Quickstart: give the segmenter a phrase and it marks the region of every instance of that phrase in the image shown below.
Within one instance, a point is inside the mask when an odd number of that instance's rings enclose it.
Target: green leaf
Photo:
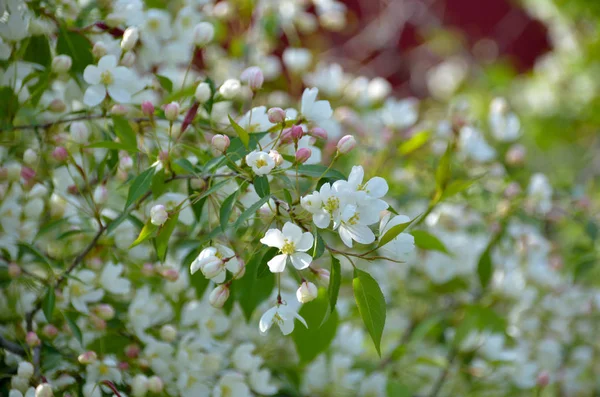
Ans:
[[[379,248],[385,245],[391,241],[408,228],[411,224],[417,220],[421,216],[417,216],[410,221],[391,227],[384,235],[380,237],[379,242],[377,248]]]
[[[155,173],[152,178],[151,189],[153,198],[156,199],[162,195],[167,189],[167,186],[165,182],[166,175],[165,174],[165,169],[163,168]]]
[[[64,312],[63,311],[64,318],[76,339],[80,342],[79,343],[83,348],[83,342],[82,333],[75,320],[71,314]]]
[[[258,305],[269,298],[275,285],[275,274],[268,272],[262,277],[257,277],[258,268],[265,258],[265,254],[262,250],[255,253],[251,259],[247,262],[245,275],[240,279],[236,281],[237,287],[235,290],[236,298],[244,314],[246,321],[250,321],[252,314]]]
[[[168,77],[156,74],[157,75],[155,75],[161,86],[164,90],[170,93],[171,93],[173,88],[173,84],[171,80]]]
[[[136,135],[135,133],[127,120],[121,116],[114,115],[112,116],[114,131],[117,136],[122,144],[129,148],[128,151],[133,152],[138,152]]]
[[[179,213],[174,213],[167,221],[160,229],[156,238],[155,237],[157,254],[161,262],[164,262],[166,256],[168,245],[169,240],[174,229],[177,223]]]
[[[86,346],[88,350],[95,351],[100,355],[113,354],[118,355],[123,353],[127,345],[131,344],[131,340],[126,336],[120,333],[116,330],[112,331],[109,331],[104,335],[97,338],[92,341]]]
[[[395,380],[389,379],[388,380],[386,389],[386,393],[388,397],[412,397],[413,394],[409,388],[403,384]]]
[[[82,73],[87,66],[94,63],[94,58],[92,54],[92,46],[89,40],[83,35],[79,33],[67,30],[64,26],[61,25],[56,47],[56,53],[69,55],[72,59],[72,64],[71,71],[75,73]]]
[[[340,288],[341,284],[341,265],[339,260],[331,253],[331,262],[330,279],[327,291],[329,302],[329,308],[326,313],[321,323],[322,326],[328,319],[330,314],[334,311],[336,306]]]
[[[410,233],[414,238],[415,245],[420,248],[426,250],[432,250],[441,252],[450,255],[450,253],[442,242],[435,236],[425,231],[420,230],[410,231]]]
[[[325,243],[318,230],[316,227],[312,230],[315,236],[313,252],[312,253],[313,259],[317,259],[322,256],[325,250]]]
[[[298,313],[307,321],[308,329],[297,322],[291,335],[302,363],[309,363],[329,347],[335,336],[338,324],[338,316],[335,310],[327,321],[320,328],[319,325],[326,312],[329,308],[328,296],[322,288],[316,299],[303,305]]]
[[[174,161],[173,164],[179,166],[180,168],[193,175],[196,175],[198,172],[194,167],[190,161],[184,158],[181,158]]]
[[[256,176],[253,182],[256,192],[261,198],[270,195],[270,188],[268,178],[264,175],[260,176]]]
[[[409,140],[401,144],[398,150],[401,155],[407,155],[417,150],[423,146],[429,139],[430,135],[430,131],[420,131],[412,136]]]
[[[45,264],[51,268],[55,266],[55,264],[48,258],[37,249],[37,248],[30,244],[21,242],[22,243],[18,243],[18,245],[22,253],[28,253],[32,255],[37,261]]]
[[[449,143],[447,148],[444,154],[441,158],[436,171],[436,187],[438,192],[441,193],[444,191],[450,179],[451,171],[450,167],[451,163],[451,156],[453,148],[453,145]]]
[[[353,283],[354,294],[360,315],[373,341],[378,354],[381,356],[380,344],[386,319],[386,304],[384,296],[376,280],[368,273],[359,269],[355,269]]]
[[[232,211],[236,203],[237,198],[240,190],[236,190],[236,191],[226,198],[221,205],[220,211],[219,212],[221,229],[226,230],[229,223],[229,219]]]
[[[478,261],[477,268],[477,272],[480,283],[482,288],[486,288],[489,284],[491,280],[493,272],[493,264],[491,259],[490,250],[488,247],[483,252]]]
[[[129,248],[132,248],[149,239],[153,237],[157,231],[159,227],[153,224],[149,221],[149,222],[145,224],[137,238],[130,246]]]
[[[47,68],[51,65],[52,59],[50,47],[47,36],[39,35],[37,36],[33,36],[29,39],[25,53],[23,56],[23,61],[25,61],[39,64]]]
[[[451,197],[467,189],[475,183],[479,178],[472,180],[455,180],[450,182],[446,187],[442,195],[442,199],[446,199]]]
[[[55,293],[54,286],[50,285],[44,297],[42,308],[47,321],[50,322],[52,321],[53,312],[55,307]]]
[[[250,137],[247,131],[240,126],[233,120],[231,116],[228,115],[229,120],[235,132],[236,132],[244,146],[247,150],[249,148],[250,138]]]
[[[260,260],[256,268],[256,275],[255,273],[256,278],[262,278],[271,274],[268,265],[268,261],[270,261],[273,257],[279,253],[279,249],[275,247],[270,247],[260,256]]]
[[[471,331],[478,331],[489,330],[495,333],[505,333],[507,325],[506,319],[499,315],[496,311],[491,308],[475,304],[467,307],[461,322],[457,327],[455,336],[452,343],[456,346],[460,344]]]
[[[323,173],[329,168],[323,165],[315,164],[303,164],[298,167],[298,173],[302,175],[313,177],[321,177],[321,176],[335,180],[346,179],[346,177],[340,172],[336,170],[332,169],[328,170],[323,176]]]
[[[150,190],[155,169],[156,168],[151,167],[146,170],[140,174],[133,180],[131,185],[129,189],[125,207],[126,209],[140,198]]]
[[[59,218],[59,219],[51,221],[47,223],[40,227],[35,239],[38,239],[45,234],[58,228],[69,223],[69,219],[67,218]]]
[[[247,209],[242,213],[234,225],[235,230],[239,229],[241,225],[258,211],[262,205],[263,205],[269,200],[270,196],[267,196],[262,198]]]
[[[3,109],[0,112],[0,126],[10,126],[13,119],[19,109],[19,103],[18,98],[11,87],[6,86],[4,87],[0,87],[0,109]]]

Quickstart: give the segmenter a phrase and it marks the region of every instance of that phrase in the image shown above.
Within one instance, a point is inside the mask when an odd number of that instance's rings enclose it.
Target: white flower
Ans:
[[[552,209],[552,197],[553,191],[548,179],[544,174],[538,173],[532,175],[528,188],[528,200],[535,208],[537,212],[543,215],[547,214]]]
[[[277,229],[269,229],[260,241],[264,244],[273,247],[279,248],[281,254],[275,256],[267,263],[271,272],[275,273],[284,272],[288,257],[290,257],[293,266],[300,270],[307,268],[310,264],[312,260],[312,256],[306,253],[313,245],[314,238],[310,232],[303,232],[300,227],[290,222],[286,222],[281,231]]]
[[[129,294],[131,286],[131,282],[127,278],[121,277],[123,270],[123,265],[119,264],[107,263],[104,267],[101,274],[100,279],[100,285],[107,291],[113,294],[122,295]]]
[[[403,129],[411,126],[418,120],[418,103],[416,100],[412,99],[397,100],[389,97],[386,101],[381,111],[381,118],[385,126],[395,129]]]
[[[9,11],[8,17],[4,21],[0,23],[0,37],[10,42],[18,42],[29,36],[28,30],[30,19],[31,19],[26,6],[24,2],[20,1],[8,1],[7,3]]]
[[[251,372],[248,378],[249,384],[252,390],[261,395],[272,395],[277,393],[278,389],[275,385],[271,384],[271,372],[267,369],[263,369],[257,370]]]
[[[193,274],[199,270],[201,270],[205,277],[209,278],[216,283],[222,283],[226,277],[226,270],[228,270],[235,275],[240,272],[242,267],[240,262],[237,258],[234,251],[227,247],[219,244],[215,244],[215,247],[209,247],[203,250],[199,255],[192,263],[190,267],[190,273]]]
[[[497,140],[504,142],[508,142],[516,140],[520,135],[520,121],[516,114],[508,110],[508,105],[504,98],[495,98],[490,104],[489,122],[492,134]]]
[[[303,71],[307,69],[310,64],[312,60],[312,55],[309,50],[302,48],[286,48],[282,55],[283,62],[288,69],[294,73],[298,73]]]
[[[213,390],[212,397],[227,397],[231,396],[240,397],[251,397],[252,395],[249,388],[245,383],[243,375],[232,371],[224,374],[215,386]]]
[[[414,237],[407,233],[401,233],[379,249],[383,250],[390,258],[396,258],[404,256],[414,250]],[[382,218],[379,226],[380,236],[383,236],[393,227],[410,221],[409,217],[403,215],[399,215],[392,217],[392,213],[387,213]]]
[[[90,383],[96,383],[103,380],[107,380],[116,383],[122,383],[122,375],[120,371],[117,367],[117,361],[112,357],[108,356],[102,360],[97,360],[87,366],[87,381]]]
[[[264,175],[268,174],[272,171],[275,166],[275,163],[273,159],[268,153],[254,150],[246,156],[246,163],[252,168],[253,172],[257,175]]]
[[[294,330],[294,320],[297,319],[306,327],[308,327],[306,321],[298,314],[293,310],[284,305],[279,304],[264,313],[260,320],[259,325],[260,332],[264,334],[270,329],[273,324],[277,324],[279,327],[283,335],[288,335]]]
[[[4,42],[2,38],[0,36],[0,60],[6,60],[10,58],[12,51],[12,50],[11,46]]]
[[[325,100],[316,100],[318,93],[318,88],[306,88],[303,93],[301,103],[301,112],[307,120],[317,123],[330,119],[333,113],[333,111],[329,102]]]
[[[165,206],[160,204],[152,207],[150,212],[151,218],[151,222],[153,225],[160,226],[164,224],[167,221],[168,217],[168,213],[166,210]]]
[[[68,302],[70,301],[74,308],[80,312],[85,313],[89,312],[87,305],[89,303],[94,303],[100,301],[104,294],[103,289],[95,289],[94,282],[98,276],[93,271],[85,269],[78,272],[72,277],[68,279],[67,287],[65,290],[65,301]]]
[[[228,99],[233,99],[239,95],[241,91],[241,82],[236,79],[228,79],[220,86],[219,91],[223,98]]]
[[[232,354],[231,358],[233,366],[238,370],[244,372],[250,372],[256,371],[260,367],[263,362],[262,357],[252,354],[256,347],[253,343],[243,343],[236,347]]]
[[[472,159],[479,162],[487,162],[493,160],[496,156],[496,150],[488,144],[480,131],[470,126],[465,126],[460,130],[459,145],[462,152]]]
[[[171,27],[170,14],[164,10],[156,9],[151,9],[147,11],[142,29],[142,39],[157,40],[165,40],[170,38],[172,34]]]
[[[348,178],[348,182],[347,186],[356,192],[365,192],[368,197],[368,202],[363,205],[371,207],[376,211],[382,211],[388,208],[389,205],[383,200],[380,199],[385,196],[389,189],[387,182],[382,177],[373,177],[367,182],[363,184],[364,174],[364,170],[362,166],[354,166]]]
[[[129,103],[131,100],[132,92],[130,92],[130,86],[131,82],[134,78],[133,73],[127,68],[123,66],[117,66],[117,58],[112,55],[106,55],[100,59],[97,66],[93,65],[88,65],[84,71],[84,80],[90,85],[85,92],[83,102],[90,107],[96,106],[103,101],[107,93],[115,101],[121,103]]]
[[[339,233],[341,238],[345,245],[351,248],[353,245],[353,240],[363,244],[371,244],[375,239],[375,235],[368,226],[370,216],[363,216],[363,214],[368,214],[371,212],[367,210],[363,212],[357,205],[348,205],[344,207],[341,216],[341,223],[339,227]]]
[[[296,293],[297,300],[301,303],[306,303],[311,301],[315,299],[318,294],[318,290],[315,284],[307,281],[303,281]]]
[[[334,229],[339,226],[341,215],[341,210],[346,203],[346,197],[342,182],[345,181],[337,181],[332,185],[328,183],[323,184],[319,192],[316,191],[311,194],[306,196],[301,199],[301,206],[313,214],[313,221],[318,228],[327,228],[333,219],[334,225]]]

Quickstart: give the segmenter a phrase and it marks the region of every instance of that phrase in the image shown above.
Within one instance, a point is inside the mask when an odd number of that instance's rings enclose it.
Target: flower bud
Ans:
[[[53,58],[51,66],[52,71],[55,73],[60,74],[68,72],[71,68],[72,64],[72,59],[70,56],[66,55],[57,55],[57,56]]]
[[[153,275],[154,275],[154,265],[150,263],[145,263],[142,267],[141,271],[144,276],[149,277]]]
[[[223,20],[227,20],[233,16],[234,14],[234,10],[231,4],[227,1],[221,1],[217,3],[216,3],[213,8],[213,15],[217,18]]]
[[[115,314],[115,310],[111,305],[107,304],[100,304],[95,307],[95,312],[97,316],[104,320],[110,320],[114,318]]]
[[[323,284],[328,285],[330,280],[330,273],[328,270],[321,268],[317,270],[317,277]]]
[[[196,100],[201,104],[205,103],[210,99],[212,95],[212,91],[210,86],[209,84],[205,82],[201,82],[197,87],[194,95]]]
[[[178,280],[179,276],[179,272],[175,269],[169,268],[168,269],[164,269],[161,273],[162,277],[169,281],[173,282]]]
[[[268,120],[272,123],[276,124],[284,122],[286,117],[286,111],[278,107],[274,107],[269,109],[267,113],[268,117]]]
[[[16,278],[20,276],[22,272],[20,267],[18,264],[14,263],[10,263],[8,266],[8,273],[11,278]]]
[[[58,98],[56,98],[52,100],[48,106],[48,110],[54,113],[60,113],[64,112],[67,108],[65,102]]]
[[[93,196],[94,200],[95,203],[99,204],[103,204],[107,202],[108,198],[108,191],[104,185],[100,185],[95,188]]]
[[[212,136],[211,144],[213,148],[217,151],[221,153],[224,153],[230,145],[230,140],[228,136],[220,134],[219,134]]]
[[[317,127],[315,127],[310,130],[309,135],[316,138],[322,139],[326,141],[328,137],[327,133],[323,128]]]
[[[120,64],[123,66],[127,67],[131,67],[135,64],[136,57],[135,53],[131,51],[129,51],[124,54],[121,59]]]
[[[516,144],[511,146],[507,152],[505,158],[506,163],[512,166],[516,166],[523,165],[525,161],[526,155],[526,148],[522,145]]]
[[[68,158],[68,152],[65,147],[59,146],[54,149],[52,153],[53,158],[58,162],[63,162],[67,160]]]
[[[345,154],[351,151],[355,148],[356,144],[356,141],[353,135],[346,135],[339,140],[337,144],[337,148],[340,153]]]
[[[304,133],[304,132],[302,127],[298,125],[295,125],[291,127],[290,137],[296,142],[302,138]]]
[[[140,348],[138,345],[134,344],[130,344],[125,347],[125,354],[128,358],[133,359],[138,357],[140,353]]]
[[[176,102],[171,102],[164,107],[164,111],[166,119],[172,121],[176,120],[178,116],[180,111],[180,107],[178,103]]]
[[[198,47],[203,47],[212,41],[214,37],[214,28],[212,24],[208,22],[200,22],[194,27],[193,32],[193,43]]]
[[[26,361],[23,361],[18,365],[17,376],[29,380],[33,376],[34,372],[34,366],[30,363]]]
[[[254,91],[259,90],[262,86],[264,82],[264,76],[262,71],[258,66],[253,66],[244,70],[241,75],[241,81],[245,83]]]
[[[128,27],[125,31],[120,45],[123,51],[129,51],[133,49],[137,43],[139,38],[139,30],[135,27]]]
[[[89,320],[94,327],[98,330],[102,331],[106,329],[107,326],[106,321],[95,315],[89,315]]]
[[[35,397],[53,397],[53,392],[51,386],[47,383],[43,383],[39,385],[38,385],[35,390]]]
[[[121,371],[128,371],[130,367],[128,362],[122,361],[117,364],[117,368]]]
[[[99,41],[94,44],[92,51],[93,55],[97,58],[101,58],[107,54],[107,50],[106,45],[101,41]]]
[[[132,380],[131,385],[131,394],[135,397],[142,397],[146,395],[148,391],[148,379],[145,375],[141,374],[136,374]]]
[[[230,291],[227,285],[222,284],[218,286],[210,293],[209,297],[209,301],[212,306],[216,308],[222,308],[225,303],[228,299],[230,294]]]
[[[27,333],[26,337],[26,341],[27,345],[31,347],[38,346],[41,342],[39,338],[35,332],[31,332],[31,331]]]
[[[295,159],[297,163],[302,164],[304,163],[311,157],[312,153],[310,149],[308,148],[301,148],[296,152],[295,157]]]
[[[89,135],[90,137],[90,132],[87,126],[84,122],[76,121],[70,124],[70,134],[71,138],[75,143],[83,145],[88,143]]]
[[[303,281],[296,293],[296,297],[300,303],[305,303],[309,302],[313,300],[317,297],[318,293],[318,289],[317,289],[316,285],[311,282]]]
[[[177,336],[177,330],[174,326],[169,324],[166,324],[161,327],[160,332],[160,338],[167,342],[171,342],[175,340]]]
[[[202,272],[205,277],[210,279],[220,274],[223,270],[223,262],[220,258],[216,257],[211,257],[204,259],[207,261],[203,265],[201,269]]]
[[[143,101],[141,105],[141,109],[143,114],[149,116],[153,116],[154,114],[155,109],[153,103],[150,101]]]
[[[190,185],[192,189],[197,190],[203,190],[206,186],[206,181],[202,178],[194,178],[190,180]]]
[[[151,222],[153,225],[160,226],[164,224],[167,220],[169,215],[168,214],[164,205],[159,205],[152,206],[150,213],[151,218]]]
[[[128,110],[127,106],[120,104],[116,104],[112,106],[110,112],[113,115],[118,115],[122,116],[127,114],[129,110]]]
[[[233,99],[239,95],[241,91],[241,84],[239,80],[235,79],[228,79],[223,83],[219,89],[219,93],[221,94],[223,98],[228,99],[228,100]]]
[[[25,181],[29,181],[35,178],[36,172],[32,169],[28,167],[24,166],[21,169],[21,176]]]
[[[537,377],[537,383],[538,387],[542,388],[546,387],[549,383],[550,381],[550,377],[548,373],[549,372],[543,371],[539,373]]]
[[[23,159],[24,163],[31,166],[37,162],[38,156],[36,151],[30,148],[29,148],[24,152]]]
[[[130,156],[126,155],[119,159],[119,168],[125,171],[126,171],[130,170],[133,166],[133,160]]]
[[[155,375],[148,379],[148,390],[152,393],[156,394],[160,394],[163,390],[164,386],[164,384],[160,377],[159,377]]]
[[[43,327],[42,332],[42,334],[46,337],[50,339],[54,339],[58,334],[58,330],[57,327],[51,324],[47,324]]]
[[[282,156],[278,151],[274,150],[270,150],[268,154],[273,160],[275,164],[275,166],[280,166],[283,162],[284,160]]]

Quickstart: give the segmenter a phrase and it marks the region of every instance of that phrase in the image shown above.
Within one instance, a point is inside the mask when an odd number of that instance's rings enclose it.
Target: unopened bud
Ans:
[[[212,136],[211,144],[213,148],[217,151],[221,153],[224,153],[230,145],[230,140],[228,136],[220,134],[219,134]]]
[[[65,147],[60,146],[58,147],[57,147],[53,150],[52,155],[55,160],[59,162],[63,162],[67,160],[68,158],[68,152]]]
[[[151,219],[151,223],[156,226],[160,226],[164,224],[167,220],[169,215],[164,205],[159,204],[152,207],[150,213]]]
[[[59,74],[68,72],[71,68],[72,64],[72,59],[70,56],[66,55],[57,55],[57,56],[53,58],[51,67],[53,72]]]
[[[38,156],[36,151],[30,148],[29,148],[24,152],[23,159],[24,163],[31,166],[37,162]]]
[[[264,78],[262,70],[259,67],[253,66],[244,70],[241,75],[241,81],[247,84],[251,89],[255,91],[260,89],[264,82]]]
[[[97,359],[97,354],[93,351],[88,351],[79,355],[78,358],[79,363],[86,365],[89,364],[94,363]]]
[[[312,154],[311,149],[307,148],[299,148],[295,155],[295,159],[297,163],[302,164],[306,162],[311,156]]]
[[[301,139],[304,133],[303,129],[302,127],[298,125],[293,125],[295,126],[292,126],[290,134],[291,138],[296,142]]]
[[[8,273],[11,278],[16,278],[20,276],[22,272],[20,267],[18,264],[14,263],[10,263],[8,266]]]
[[[26,361],[23,361],[19,364],[17,372],[17,376],[25,379],[28,380],[33,376],[34,372],[34,366],[30,363]]]
[[[142,267],[141,271],[144,276],[148,277],[154,275],[154,273],[155,269],[153,264],[149,263],[145,263]]]
[[[31,181],[36,176],[36,172],[32,169],[28,167],[24,166],[21,169],[21,177],[26,181]]]
[[[550,380],[550,377],[548,373],[549,372],[543,371],[539,373],[537,377],[537,384],[540,388],[544,388],[545,387],[549,384]]]
[[[197,87],[194,95],[196,100],[201,104],[205,103],[210,99],[212,95],[212,91],[210,86],[209,84],[205,82],[201,82]]]
[[[210,293],[209,297],[209,301],[212,306],[216,308],[222,308],[229,297],[230,291],[227,285],[223,284],[218,286]]]
[[[127,67],[132,67],[134,64],[136,60],[136,56],[134,52],[130,51],[129,51],[124,54],[123,55],[120,62],[121,65]]]
[[[110,112],[113,115],[118,115],[122,116],[127,114],[128,113],[128,109],[127,106],[120,104],[116,104],[112,106]]]
[[[142,113],[148,116],[152,116],[154,114],[155,110],[155,108],[152,102],[150,101],[143,101],[141,105],[141,107]]]
[[[58,334],[58,330],[57,327],[51,324],[47,324],[43,327],[42,332],[42,334],[46,337],[50,339],[54,339]]]
[[[317,127],[315,127],[310,130],[309,135],[316,138],[322,139],[326,141],[328,137],[327,133],[323,128]]]
[[[318,278],[323,284],[328,285],[330,280],[330,273],[328,270],[321,268],[317,270],[317,276]]]
[[[274,107],[269,109],[267,113],[268,117],[268,120],[272,123],[276,124],[284,122],[286,117],[286,111],[278,107]]]
[[[135,397],[143,397],[147,395],[148,389],[148,379],[145,375],[141,374],[136,374],[131,383],[131,394]]]
[[[121,43],[121,48],[125,51],[129,51],[133,49],[137,43],[139,38],[139,30],[135,27],[130,27],[125,30]]]
[[[164,384],[160,377],[159,377],[155,375],[148,379],[148,390],[152,393],[156,394],[160,394],[163,390],[164,386]]]
[[[27,333],[26,338],[26,342],[28,346],[33,347],[40,345],[41,342],[39,338],[35,332],[31,332],[31,331]]]
[[[305,303],[309,302],[313,300],[317,297],[318,293],[318,289],[317,289],[316,285],[311,282],[303,281],[296,293],[296,297],[300,303]]]
[[[200,22],[194,27],[193,32],[193,42],[196,46],[200,47],[204,47],[204,46],[212,41],[214,37],[214,28],[212,24],[208,22]]]
[[[89,130],[87,126],[84,122],[76,121],[70,124],[70,132],[71,140],[78,144],[87,144],[90,134]]]
[[[60,113],[64,112],[67,108],[67,107],[64,101],[58,98],[56,98],[52,100],[48,106],[48,110],[54,113]]]
[[[171,342],[175,340],[177,336],[177,330],[174,326],[169,324],[166,324],[161,327],[160,332],[160,338],[167,342]]]
[[[505,158],[507,164],[514,166],[522,165],[525,161],[526,155],[526,148],[522,145],[516,144],[511,146],[507,152]]]
[[[130,170],[133,166],[133,160],[130,156],[126,155],[119,159],[119,168],[125,171],[126,171]]]
[[[125,349],[125,354],[128,358],[133,359],[138,357],[140,353],[140,348],[139,346],[135,344],[130,344],[132,345],[127,345]]]
[[[35,390],[35,397],[53,397],[53,392],[51,386],[47,383],[43,383],[39,385],[38,385]]]
[[[197,190],[203,190],[206,186],[206,181],[202,178],[194,178],[190,180],[190,185],[192,189]]]
[[[95,312],[97,316],[104,320],[110,320],[114,318],[115,314],[115,310],[111,305],[107,304],[100,304],[95,307]]]
[[[105,185],[100,185],[95,188],[93,196],[94,202],[98,204],[104,204],[107,202],[108,198],[108,191]]]
[[[91,315],[90,314],[89,319],[92,324],[96,329],[101,331],[106,329],[107,326],[106,321],[99,317],[95,315]]]
[[[228,79],[223,83],[219,89],[219,92],[223,98],[230,100],[236,98],[241,92],[241,84],[239,80],[235,79]]]
[[[162,271],[161,274],[166,280],[173,282],[177,281],[179,278],[179,272],[175,269],[166,269]]]
[[[92,51],[93,55],[97,58],[101,58],[107,54],[107,50],[106,45],[101,41],[99,41],[94,44]]]
[[[522,191],[521,187],[520,186],[517,182],[511,182],[507,187],[504,192],[504,196],[509,199],[511,199],[519,195]]]
[[[348,153],[354,149],[356,145],[356,141],[353,135],[346,135],[339,140],[337,144],[337,148],[340,153],[344,154]]]
[[[176,120],[178,117],[180,111],[180,107],[178,103],[176,102],[171,102],[164,107],[164,111],[166,119],[172,121]]]
[[[282,156],[278,151],[274,150],[270,150],[268,154],[273,160],[275,164],[275,166],[280,166],[283,162],[284,160]]]

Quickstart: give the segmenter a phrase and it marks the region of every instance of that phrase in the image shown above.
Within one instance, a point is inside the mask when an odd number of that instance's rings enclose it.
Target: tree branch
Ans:
[[[10,352],[21,356],[25,356],[27,354],[26,353],[25,349],[18,344],[14,342],[10,341],[6,339],[1,335],[0,336],[0,347]]]

